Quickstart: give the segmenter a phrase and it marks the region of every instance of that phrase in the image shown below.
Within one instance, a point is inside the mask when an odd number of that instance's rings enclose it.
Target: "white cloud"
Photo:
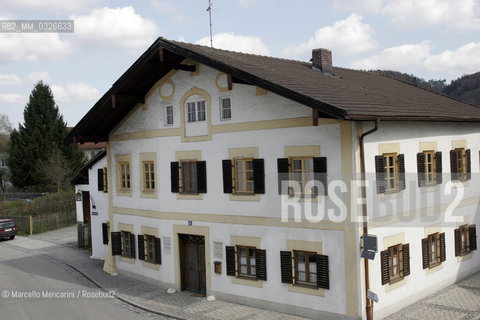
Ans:
[[[431,49],[431,43],[428,41],[423,41],[417,44],[405,44],[385,49],[380,53],[359,61],[352,62],[351,67],[358,69],[364,69],[371,70],[378,69],[401,70],[412,65],[420,65],[425,59],[429,57]]]
[[[13,74],[0,74],[0,86],[11,86],[18,85],[22,84],[22,81],[17,75]]]
[[[432,55],[425,60],[425,67],[429,70],[437,72],[440,71],[446,71],[450,73],[461,74],[478,72],[480,69],[480,43],[476,43],[472,42],[462,46],[453,51],[447,50],[437,55]]]
[[[221,33],[213,36],[213,46],[217,48],[234,51],[262,55],[270,55],[270,51],[267,45],[263,43],[260,37],[252,36],[235,35],[234,33]],[[203,45],[210,46],[210,39],[208,36],[197,41],[196,43]]]
[[[476,30],[480,29],[480,19],[479,15],[480,9],[480,4],[475,0],[424,0],[420,1],[416,0],[391,0],[381,11],[390,17],[390,22],[402,28],[412,28],[420,26],[431,26],[444,25],[450,28],[453,26],[459,29],[467,29]]]
[[[44,72],[33,72],[29,73],[28,78],[28,80],[32,83],[36,83],[41,80],[41,81],[45,83],[49,83],[50,82],[50,78],[48,72],[46,71],[42,71]]]
[[[333,0],[334,7],[344,10],[351,11],[358,13],[371,14],[377,14],[381,9],[383,4],[383,0],[364,0],[360,1],[356,0]]]
[[[67,10],[69,11],[76,10],[96,1],[97,0],[77,0],[73,1],[57,0],[3,0],[3,6],[20,7],[30,9],[46,9],[50,10],[55,9]]]
[[[4,34],[0,34],[0,61],[18,61],[22,60],[31,61],[36,61],[40,59],[55,59],[69,54],[72,50],[71,44],[67,41],[62,41],[56,33],[36,33]]]
[[[174,6],[171,2],[169,2],[162,0],[153,0],[152,3],[152,7],[156,9],[159,13],[164,15],[168,15],[170,19],[177,23],[180,23],[190,21],[195,21],[195,19],[184,15],[183,11]],[[207,7],[206,5],[205,8]]]
[[[301,59],[310,59],[312,49],[321,48],[326,48],[331,50],[334,56],[343,56],[354,55],[367,52],[375,48],[377,45],[376,41],[372,38],[372,28],[367,24],[362,23],[362,17],[356,14],[353,14],[343,20],[337,21],[331,26],[323,27],[316,31],[314,35],[306,42],[296,45],[289,45],[284,51],[285,56]]]
[[[8,93],[6,94],[0,94],[0,102],[11,104],[25,104],[27,101],[28,99],[29,98],[20,94],[12,93]]]
[[[100,95],[97,89],[92,87],[85,83],[81,82],[75,83],[69,83],[65,87],[58,85],[52,85],[51,88],[56,102],[64,102],[68,103],[71,102],[88,101],[92,101],[98,99]]]
[[[75,37],[81,45],[86,45],[104,46],[112,48],[117,48],[135,51],[141,49],[145,49],[159,36],[159,31],[156,25],[152,20],[146,19],[136,13],[134,7],[128,6],[120,8],[110,8],[106,7],[93,10],[89,15],[81,16],[73,16],[70,18],[75,20]]]
[[[251,6],[257,2],[257,0],[239,0],[239,2],[242,6],[246,7],[250,7]]]

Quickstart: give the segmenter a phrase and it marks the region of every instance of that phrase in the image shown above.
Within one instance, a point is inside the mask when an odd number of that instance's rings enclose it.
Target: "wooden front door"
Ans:
[[[91,219],[90,202],[90,196],[88,191],[82,191],[83,212],[83,222],[86,223],[90,223]]]
[[[204,236],[191,235],[179,234],[181,269],[181,289],[184,290],[196,293],[206,294],[206,279],[205,256],[205,241]]]

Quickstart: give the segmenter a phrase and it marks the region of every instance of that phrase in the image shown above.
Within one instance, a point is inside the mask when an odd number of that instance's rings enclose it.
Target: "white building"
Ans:
[[[317,318],[366,318],[371,301],[365,297],[368,288],[380,298],[374,307],[375,317],[381,318],[424,296],[480,269],[480,256],[476,251],[475,224],[480,223],[478,184],[480,137],[480,108],[377,74],[332,67],[329,50],[314,50],[311,63],[236,53],[159,38],[113,85],[70,133],[71,141],[107,141],[108,213],[99,223],[108,223],[111,231],[104,270],[138,275],[178,289],[213,295],[221,299]],[[368,264],[361,258],[363,233],[376,235],[379,253]],[[359,183],[364,166],[366,174],[366,188]],[[102,238],[99,233],[92,238],[93,245]],[[363,214],[370,216],[367,224],[362,223]]]

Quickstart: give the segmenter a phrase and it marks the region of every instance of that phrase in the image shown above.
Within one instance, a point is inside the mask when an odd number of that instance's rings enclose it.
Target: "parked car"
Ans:
[[[12,219],[0,219],[0,238],[5,238],[14,239],[14,238],[18,231],[18,227]]]

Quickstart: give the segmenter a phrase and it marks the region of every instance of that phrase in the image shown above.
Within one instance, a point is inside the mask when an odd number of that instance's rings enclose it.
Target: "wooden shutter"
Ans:
[[[171,192],[174,193],[178,193],[179,191],[179,162],[171,162]]]
[[[381,260],[381,269],[382,285],[384,285],[390,282],[390,277],[389,258],[389,251],[388,249],[386,250],[381,251],[380,255],[381,257],[380,262]]]
[[[324,188],[324,195],[327,195],[328,191],[327,170],[327,158],[325,157],[315,157],[314,159],[313,157],[313,162],[314,178],[323,184]]]
[[[255,253],[256,273],[256,278],[260,280],[266,281],[267,279],[266,258],[266,250],[259,249],[255,249]]]
[[[451,180],[457,180],[458,178],[458,172],[457,159],[457,155],[456,150],[451,150],[450,153],[450,157],[451,175]]]
[[[207,185],[206,166],[206,161],[198,161],[196,162],[197,170],[197,187],[198,193],[207,193]]]
[[[319,254],[316,255],[317,277],[317,286],[318,288],[329,289],[329,271],[328,260],[328,256]]]
[[[440,254],[440,261],[443,262],[446,260],[446,250],[445,237],[445,233],[440,233],[439,236]]]
[[[277,160],[278,182],[278,186],[279,194],[288,194],[288,190],[282,190],[282,181],[286,181],[289,180],[289,159],[287,158],[280,158],[278,159]]]
[[[111,232],[111,237],[112,255],[121,255],[122,253],[121,236],[121,232]]]
[[[138,259],[141,260],[145,260],[145,240],[143,235],[139,235],[137,236],[138,248]]]
[[[257,194],[264,194],[265,192],[265,180],[264,163],[264,159],[253,159],[252,164],[253,169],[254,189],[254,193]]]
[[[466,172],[467,180],[471,179],[471,151],[472,150],[468,149],[466,151]]]
[[[233,190],[232,185],[233,187],[232,167],[232,161],[228,159],[226,160],[222,160],[223,180],[223,187],[224,193],[232,193]]]
[[[426,179],[425,172],[425,153],[421,152],[417,153],[417,169],[418,181],[418,185],[419,187],[423,187],[425,184]]]
[[[130,244],[131,252],[130,257],[135,259],[136,255],[135,239],[135,235],[132,233],[129,234],[130,238]]]
[[[442,171],[443,170],[442,165],[442,151],[441,153],[440,151],[435,153],[436,172],[436,180],[437,184],[442,184],[443,180]]]
[[[458,228],[454,230],[455,248],[455,255],[456,257],[461,255],[461,230]]]
[[[155,264],[159,264],[160,265],[162,261],[161,256],[161,239],[156,237],[154,240],[155,254]]]
[[[405,165],[404,154],[399,154],[397,157],[399,172],[399,177],[398,175],[399,181],[399,189],[401,190],[405,190],[406,188],[406,182],[405,169]]]
[[[423,269],[425,269],[429,268],[430,258],[430,248],[429,241],[428,237],[423,239],[422,240],[422,253]]]
[[[477,246],[476,231],[476,225],[470,225],[469,228],[469,233],[470,247],[470,251],[477,250]]]
[[[403,266],[403,275],[404,277],[409,275],[410,273],[410,261],[409,248],[409,244],[404,244],[402,247]]]
[[[375,157],[376,179],[377,193],[378,194],[385,193],[385,159],[382,154]]]
[[[292,269],[292,256],[291,251],[280,251],[280,256],[281,276],[281,282],[284,283],[288,283],[292,284],[293,282]]]
[[[100,191],[103,191],[104,189],[103,172],[103,167],[102,169],[98,169],[97,172],[98,189],[96,190]]]
[[[235,276],[236,274],[235,265],[236,267],[235,260],[235,247],[233,246],[226,246],[226,274],[229,276]]]
[[[108,245],[108,223],[104,222],[106,223],[102,223],[102,232],[103,244]]]

